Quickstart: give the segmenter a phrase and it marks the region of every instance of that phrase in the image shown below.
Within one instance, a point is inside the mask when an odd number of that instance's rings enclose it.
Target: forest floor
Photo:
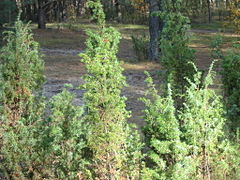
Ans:
[[[56,24],[49,24],[47,30],[40,30],[33,28],[34,36],[41,46],[41,50],[44,55],[45,65],[45,72],[47,79],[44,90],[46,96],[50,97],[59,92],[63,89],[65,83],[70,83],[74,85],[71,91],[76,94],[76,104],[83,104],[82,100],[83,94],[82,90],[77,89],[78,86],[84,83],[82,77],[86,72],[84,66],[80,61],[79,53],[84,52],[86,36],[85,30],[89,28],[92,29],[97,28],[94,24],[84,23],[75,27],[74,31],[65,28],[58,31]],[[148,34],[148,30],[147,26],[133,25],[121,25],[115,24],[114,27],[120,31],[122,35],[122,39],[120,43],[118,57],[122,64],[128,85],[130,85],[123,90],[123,95],[127,97],[127,109],[132,112],[132,116],[128,122],[135,123],[141,127],[144,123],[142,119],[144,106],[138,99],[143,96],[146,88],[144,81],[145,79],[144,71],[149,71],[158,85],[162,75],[161,74],[162,69],[159,63],[144,61],[140,62],[138,61],[132,45],[131,36],[134,35]],[[198,29],[200,28],[191,30],[192,37],[190,46],[196,50],[197,66],[202,70],[206,71],[212,62],[210,53],[211,49],[210,47],[212,38],[217,32],[217,30],[211,29]],[[240,40],[240,36],[230,33],[221,33],[224,38],[224,51],[231,46],[231,42]],[[216,80],[216,86],[220,87],[220,81]],[[218,66],[215,70],[219,70]]]

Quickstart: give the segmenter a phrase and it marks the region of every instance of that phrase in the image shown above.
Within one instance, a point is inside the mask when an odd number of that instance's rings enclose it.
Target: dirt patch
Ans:
[[[84,105],[83,98],[84,91],[78,88],[78,87],[84,83],[82,78],[86,71],[83,63],[80,62],[80,57],[76,56],[68,56],[60,54],[56,55],[57,50],[53,55],[45,55],[45,74],[47,78],[47,82],[44,86],[44,94],[48,99],[60,92],[64,89],[64,84],[71,84],[74,86],[69,90],[76,95],[75,102],[78,105]],[[132,116],[129,120],[129,122],[138,124],[138,126],[142,126],[144,123],[142,118],[144,106],[138,99],[143,96],[146,89],[144,81],[146,77],[143,71],[148,70],[152,74],[156,82],[158,81],[158,72],[160,67],[158,63],[148,62],[144,62],[136,64],[123,63],[122,65],[125,69],[124,74],[127,80],[128,86],[123,89],[122,95],[127,97],[127,109],[132,112]]]

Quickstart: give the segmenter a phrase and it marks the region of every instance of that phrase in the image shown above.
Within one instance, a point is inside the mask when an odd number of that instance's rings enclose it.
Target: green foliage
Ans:
[[[139,61],[146,61],[148,58],[148,53],[149,39],[146,35],[140,36],[133,36],[135,35],[131,36],[134,50],[136,54]]]
[[[211,46],[212,50],[211,55],[215,60],[221,59],[223,56],[221,49],[221,46],[223,42],[223,39],[221,35],[216,35],[213,40],[211,44]]]
[[[234,179],[239,179],[239,173],[238,168],[240,163],[239,158],[239,147],[238,143],[229,141],[224,132],[225,125],[226,121],[225,116],[225,110],[223,105],[221,96],[217,95],[214,90],[210,88],[213,82],[214,73],[211,66],[208,74],[204,79],[202,73],[197,72],[192,80],[187,79],[190,85],[186,88],[184,107],[179,111],[175,110],[170,88],[166,97],[160,96],[153,83],[152,79],[148,76],[147,80],[149,89],[146,94],[146,98],[141,98],[146,105],[145,116],[146,125],[144,128],[145,140],[147,147],[146,167],[142,171],[142,176],[146,179]]]
[[[239,70],[240,61],[239,46],[234,44],[233,45],[233,49],[227,52],[226,56],[219,56],[222,60],[222,69],[221,73],[224,90],[224,100],[226,112],[227,124],[228,129],[227,134],[231,142],[228,144],[228,148],[224,152],[224,158],[226,159],[227,165],[228,170],[225,176],[231,179],[240,179],[240,173],[239,169],[240,163],[239,149],[240,151],[239,142],[240,117],[240,106],[239,85],[240,75]],[[221,55],[223,53],[219,50]]]
[[[53,179],[79,179],[86,176],[91,178],[91,175],[86,168],[89,157],[86,144],[87,124],[83,121],[82,116],[83,111],[81,107],[73,105],[74,96],[66,90],[52,98],[49,103],[50,112],[44,115],[45,105],[39,95],[44,78],[43,75],[43,62],[39,53],[38,43],[34,42],[28,26],[24,26],[21,21],[17,21],[15,25],[15,31],[6,33],[7,45],[2,48],[1,61],[1,84],[0,89],[1,97],[1,114],[0,118],[1,124],[0,130],[1,138],[0,144],[1,148],[0,154],[1,160],[1,165],[0,170],[7,179],[42,179],[46,178]]]
[[[202,85],[201,78],[202,76],[200,72],[197,73],[194,78],[194,82],[189,80],[190,85],[187,89],[185,97],[186,101],[183,109],[180,116],[181,121],[183,121],[183,136],[186,142],[190,147],[190,153],[192,157],[197,164],[198,170],[196,173],[196,178],[202,177],[208,179],[214,174],[213,170],[216,164],[219,160],[221,155],[221,147],[223,142],[220,140],[224,138],[224,134],[223,130],[225,122],[224,113],[224,109],[221,101],[221,97],[216,94],[209,86],[213,84],[213,77],[214,73],[211,66],[208,74],[203,81]]]
[[[82,107],[77,106],[73,104],[74,96],[68,91],[64,88],[63,92],[53,97],[50,101],[50,115],[47,121],[44,121],[41,125],[43,128],[39,141],[39,149],[41,149],[41,156],[44,167],[41,174],[47,174],[48,178],[53,179],[66,179],[73,180],[87,175],[90,173],[86,170],[87,160],[88,156],[86,143],[87,123],[83,121],[82,117],[83,111]]]
[[[0,131],[1,136],[0,140],[1,151],[0,149],[1,157],[1,172],[2,170],[8,179],[22,179],[34,177],[35,166],[38,162],[38,157],[36,153],[36,148],[37,141],[35,137],[37,129],[36,125],[41,119],[44,110],[44,104],[38,94],[38,89],[39,91],[44,81],[43,70],[43,62],[39,53],[39,49],[38,44],[34,41],[28,25],[24,26],[22,22],[18,20],[15,24],[15,32],[5,32],[7,44],[1,49],[0,60],[1,63],[0,68],[0,123],[1,124]]]
[[[38,89],[39,91],[44,81],[43,70],[43,61],[39,53],[39,48],[38,44],[34,41],[28,25],[24,26],[22,22],[18,20],[15,25],[15,32],[7,31],[5,39],[8,43],[1,49],[0,60],[1,63],[0,68],[0,99],[2,112],[10,122],[14,124],[17,120],[31,112],[30,108],[31,108],[30,104],[33,97],[33,93],[37,93]]]
[[[240,160],[239,149],[240,151],[239,141],[231,142],[229,140],[225,140],[220,144],[219,142],[218,149],[218,153],[217,151],[214,155],[213,153],[212,159],[214,159],[214,166],[211,166],[212,178],[215,179],[239,179],[240,177],[240,173],[239,168],[240,164]]]
[[[145,117],[146,125],[144,128],[144,132],[146,140],[146,144],[149,149],[148,154],[149,159],[148,166],[152,170],[148,170],[147,174],[151,174],[152,179],[166,179],[181,180],[187,179],[194,169],[191,168],[191,159],[188,155],[188,146],[183,142],[181,142],[180,137],[181,135],[179,123],[175,115],[176,111],[174,105],[174,100],[173,102],[170,86],[168,89],[168,97],[161,97],[155,87],[151,79],[148,74],[146,81],[148,84],[148,90],[146,94],[146,98],[142,98],[142,100],[145,104],[146,108],[144,112],[145,112]]]
[[[96,31],[87,31],[88,38],[86,44],[87,47],[86,52],[81,54],[82,60],[86,67],[88,74],[84,77],[85,83],[83,87],[86,91],[84,95],[84,99],[87,111],[84,120],[90,123],[89,131],[87,135],[87,144],[93,155],[91,169],[93,173],[93,178],[106,179],[120,179],[130,175],[134,175],[131,179],[137,179],[137,174],[134,169],[140,167],[135,162],[137,161],[139,152],[137,152],[138,144],[136,141],[136,137],[134,137],[126,131],[127,125],[126,119],[129,117],[129,113],[126,109],[125,98],[121,96],[121,89],[126,85],[125,78],[122,74],[123,70],[118,61],[116,55],[118,50],[118,46],[120,38],[120,34],[113,28],[105,28],[102,19],[102,8],[98,9],[100,6],[97,1],[97,9],[93,10],[95,14],[94,14],[102,28]],[[128,159],[128,157],[132,157],[134,159]],[[132,144],[134,138],[135,140],[134,144]],[[133,172],[129,172],[130,169]]]
[[[240,168],[239,170],[240,164],[240,153],[239,155],[240,149],[240,145],[239,136],[236,141],[233,141],[233,142],[229,144],[229,149],[226,151],[225,156],[225,157],[229,158],[227,160],[229,169],[227,174],[230,179],[240,179]]]
[[[231,50],[233,51],[229,51],[227,55],[223,57],[222,66],[222,80],[224,88],[224,93],[225,103],[227,111],[227,115],[230,123],[231,130],[236,133],[237,128],[240,128],[240,53],[236,50]]]
[[[239,7],[240,5],[240,0],[232,0],[229,4],[229,10],[228,8],[229,14],[228,21],[229,19],[229,24],[232,24],[234,27],[236,32],[239,33],[240,31],[240,19],[239,21],[240,13]]]
[[[140,136],[138,130],[134,130],[137,128],[135,126],[131,125],[127,125],[125,128],[125,132],[127,136],[126,142],[125,145],[125,152],[126,156],[124,164],[125,171],[126,175],[126,179],[131,179],[136,180],[140,179],[142,167],[142,159],[143,157],[141,151],[143,147],[143,145],[140,141]]]
[[[2,134],[0,143],[1,149],[0,153],[1,155],[1,161],[0,172],[3,172],[5,178],[10,179],[30,179],[38,173],[39,157],[37,153],[37,148],[36,148],[38,144],[36,136],[37,136],[37,127],[38,121],[42,121],[41,116],[44,106],[40,107],[38,104],[38,109],[33,111],[34,112],[29,113],[28,117],[22,118],[20,119],[12,126],[3,122],[0,129],[0,133]],[[1,121],[8,121],[4,118],[0,118]]]
[[[98,24],[102,26],[105,25],[105,14],[103,10],[103,7],[100,0],[88,0],[88,7],[92,9],[93,11],[92,19],[93,18],[95,20],[97,20]]]
[[[124,175],[123,171],[124,169],[124,162],[126,158],[126,149],[121,148],[126,144],[128,135],[124,129],[126,128],[126,120],[129,116],[129,112],[126,111],[125,98],[120,96],[122,87],[126,85],[125,78],[122,74],[123,69],[121,67],[116,57],[117,47],[120,37],[119,33],[112,28],[104,28],[97,32],[92,32],[88,31],[87,49],[85,53],[80,55],[83,57],[82,62],[84,62],[88,71],[88,75],[84,78],[86,83],[84,87],[86,90],[84,97],[87,109],[87,113],[85,117],[86,121],[90,123],[90,127],[87,139],[88,139],[88,145],[93,152],[94,171],[96,178],[117,179]]]
[[[169,84],[170,82],[172,87],[173,93],[173,98],[178,99],[176,103],[178,107],[182,107],[183,100],[181,96],[185,93],[187,84],[186,78],[192,79],[194,72],[191,62],[195,62],[194,50],[188,47],[189,43],[189,30],[190,28],[188,24],[190,23],[188,18],[183,16],[180,11],[181,9],[181,0],[177,0],[174,4],[167,0],[163,1],[163,2],[163,12],[160,17],[163,19],[164,27],[161,34],[160,46],[161,52],[161,63],[167,72],[167,80]]]

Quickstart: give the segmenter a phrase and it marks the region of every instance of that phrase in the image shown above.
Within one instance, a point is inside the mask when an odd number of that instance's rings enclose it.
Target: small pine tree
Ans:
[[[1,128],[0,126],[1,166],[0,171],[4,172],[5,177],[9,179],[23,179],[32,178],[34,175],[35,167],[34,167],[38,159],[35,147],[37,143],[36,136],[36,123],[41,120],[44,109],[44,104],[37,95],[44,81],[43,70],[43,62],[39,53],[39,49],[38,44],[34,41],[28,25],[25,26],[19,19],[15,24],[15,31],[11,32],[9,31],[5,32],[7,44],[1,49],[0,60],[1,63],[0,68],[0,119]]]
[[[218,34],[218,35],[215,36],[211,44],[212,51],[211,54],[212,57],[215,61],[223,58],[223,54],[221,50],[221,46],[223,42],[223,40],[222,36]]]
[[[125,98],[121,96],[121,89],[126,85],[125,78],[122,74],[123,70],[116,56],[118,49],[118,45],[120,38],[120,34],[115,29],[110,27],[108,28],[105,27],[105,17],[100,0],[87,2],[93,10],[93,18],[96,19],[100,27],[97,31],[87,31],[88,38],[86,43],[87,48],[85,53],[81,54],[82,60],[85,63],[88,73],[85,77],[85,85],[83,86],[86,91],[84,98],[86,109],[85,121],[89,122],[90,124],[89,132],[87,136],[87,144],[92,152],[92,165],[93,177],[96,179],[125,179],[130,174],[129,170],[136,171],[132,169],[133,165],[128,166],[128,163],[133,163],[135,160],[128,161],[128,157],[133,155],[133,149],[131,143],[132,139],[129,134],[125,129],[128,128],[126,120],[129,116],[129,113],[126,109]],[[136,177],[131,177],[131,179],[139,179]],[[136,163],[135,168],[139,167]],[[136,146],[138,143],[134,142]]]
[[[230,51],[229,50],[225,56],[221,50],[222,40],[222,36],[218,35],[217,35],[214,39],[212,43],[212,56],[213,58],[219,60],[220,58],[222,65],[222,71],[221,69],[222,80],[224,91],[224,98],[225,108],[227,112],[227,116],[228,122],[227,122],[230,135],[233,137],[235,136],[237,132],[240,127],[240,94],[239,90],[240,88],[239,81],[240,75],[239,71],[240,59],[239,47],[237,44],[233,44],[233,47]]]
[[[197,162],[198,171],[197,171],[195,176],[196,178],[211,179],[211,175],[213,174],[212,170],[218,160],[217,158],[214,158],[215,155],[220,153],[219,148],[222,142],[221,139],[223,139],[224,135],[223,129],[225,121],[224,115],[224,111],[220,96],[219,96],[209,87],[213,82],[212,78],[214,74],[211,66],[208,74],[204,80],[202,86],[201,79],[202,75],[199,72],[195,75],[194,82],[189,80],[190,85],[187,89],[185,97],[186,101],[182,112],[180,118],[183,122],[183,134],[186,142],[190,147],[190,153],[195,162]]]
[[[55,179],[62,179],[73,180],[78,178],[80,179],[84,177],[84,174],[88,174],[88,171],[86,169],[88,155],[87,150],[86,141],[87,123],[83,121],[82,116],[83,111],[82,107],[77,106],[73,105],[74,95],[65,89],[64,88],[63,92],[55,96],[51,99],[49,103],[50,107],[50,115],[47,121],[44,121],[41,125],[43,128],[39,141],[39,149],[41,149],[41,161],[44,166],[42,170],[42,174],[47,174],[48,178]]]
[[[239,81],[240,77],[240,52],[239,54],[238,49],[236,50],[229,51],[227,55],[223,57],[222,66],[222,70],[221,75],[222,73],[222,79],[224,90],[224,94],[225,104],[227,112],[227,116],[229,120],[230,130],[230,132],[233,132],[235,136],[237,131],[240,127],[240,85]]]
[[[185,92],[188,84],[185,78],[193,79],[192,78],[194,74],[194,70],[190,62],[195,62],[194,50],[188,47],[190,38],[189,33],[190,26],[189,25],[190,21],[187,17],[183,16],[181,12],[182,2],[181,0],[173,1],[165,0],[162,2],[163,10],[161,17],[164,25],[162,30],[160,42],[161,58],[161,63],[166,71],[167,71],[166,76],[168,83],[170,83],[173,91],[173,97],[176,101],[177,109],[182,106],[183,101],[182,96]]]
[[[33,36],[28,25],[24,26],[22,22],[19,19],[15,24],[15,32],[8,31],[4,33],[6,34],[5,39],[8,43],[1,49],[0,60],[1,64],[0,69],[0,98],[2,112],[14,127],[14,125],[18,119],[19,120],[30,112],[31,104],[33,97],[33,93],[37,93],[38,90],[40,90],[44,81],[43,71],[44,65],[40,55],[39,54],[39,48],[38,43],[33,40]]]
[[[222,41],[222,37],[218,34],[214,39],[212,45],[213,51],[212,49],[212,54],[213,58],[222,60],[222,69],[221,73],[224,90],[224,101],[227,121],[226,123],[227,135],[228,139],[221,147],[220,145],[221,153],[216,154],[217,159],[223,159],[216,164],[216,167],[211,171],[215,172],[215,177],[222,177],[222,179],[240,179],[240,172],[238,167],[240,166],[240,157],[238,153],[240,149],[239,142],[240,115],[239,92],[239,83],[238,83],[240,75],[239,73],[240,55],[238,51],[239,46],[234,43],[233,49],[224,56],[221,50]]]
[[[149,88],[146,94],[147,98],[142,98],[142,100],[145,104],[146,108],[144,112],[145,112],[145,117],[146,125],[144,128],[144,132],[146,140],[146,144],[149,149],[148,154],[149,159],[148,166],[151,170],[149,171],[153,179],[164,179],[183,180],[187,179],[193,169],[191,169],[191,160],[188,156],[188,148],[186,144],[180,140],[181,132],[180,132],[178,120],[177,120],[175,115],[176,111],[174,105],[174,100],[173,102],[170,86],[168,89],[168,96],[165,98],[160,96],[154,85],[152,80],[148,74],[148,78],[146,80]]]

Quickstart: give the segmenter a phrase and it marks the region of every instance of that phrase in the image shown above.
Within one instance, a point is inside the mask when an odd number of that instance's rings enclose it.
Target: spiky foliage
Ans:
[[[223,42],[223,39],[221,35],[219,34],[215,36],[214,37],[212,43],[211,41],[211,46],[212,50],[211,55],[214,60],[218,60],[223,58],[223,54],[221,50],[221,46]]]
[[[164,0],[162,3],[163,9],[163,13],[161,13],[161,17],[163,20],[164,27],[161,33],[160,47],[161,51],[161,63],[167,71],[166,78],[171,85],[173,92],[173,97],[176,101],[177,109],[182,106],[183,101],[182,96],[185,92],[188,84],[185,78],[192,79],[194,72],[191,62],[195,61],[194,53],[193,49],[189,48],[189,42],[190,38],[189,33],[190,26],[189,25],[190,22],[188,18],[182,15],[181,11],[182,1],[180,0],[174,1]]]
[[[150,158],[150,162],[148,163],[148,167],[150,167],[152,174],[152,179],[168,179],[181,180],[187,179],[193,169],[190,168],[192,163],[190,157],[188,157],[188,149],[187,145],[180,140],[181,132],[180,132],[178,120],[177,120],[175,115],[176,111],[174,105],[174,101],[173,101],[170,87],[168,87],[168,95],[166,98],[159,95],[156,89],[150,76],[148,74],[148,78],[146,80],[149,88],[146,94],[147,98],[142,98],[142,100],[145,104],[146,108],[144,112],[145,112],[145,117],[146,125],[144,128],[144,132],[146,139],[146,144],[149,149],[148,152],[148,157]]]
[[[237,49],[230,51],[229,51],[227,55],[223,57],[222,66],[223,67],[222,74],[222,79],[224,87],[225,105],[226,103],[227,114],[229,121],[231,131],[235,133],[240,127],[240,91],[239,93],[240,85],[240,58],[240,54]]]
[[[201,76],[203,76],[199,72],[195,75],[194,82],[189,80],[190,85],[187,89],[185,97],[187,102],[184,105],[184,109],[182,112],[181,119],[184,123],[183,122],[184,129],[183,133],[187,144],[191,147],[190,152],[193,158],[198,165],[198,170],[195,176],[196,178],[203,177],[203,179],[211,179],[212,171],[215,164],[218,160],[213,157],[221,152],[219,151],[221,143],[220,139],[224,137],[223,129],[225,121],[224,115],[224,111],[220,96],[217,95],[214,90],[209,87],[213,82],[212,78],[214,74],[211,66],[208,74],[204,80],[202,86],[201,81]]]
[[[103,4],[102,6],[101,1],[97,0],[88,0],[88,2],[87,3],[89,8],[92,8],[93,12],[92,19],[97,20],[98,24],[103,27],[105,24],[105,14],[103,10]]]
[[[43,62],[39,53],[39,49],[38,44],[34,41],[28,25],[25,26],[19,19],[15,24],[14,32],[5,32],[7,44],[1,49],[0,60],[1,63],[0,68],[0,114],[0,135],[1,171],[3,171],[6,177],[10,179],[22,179],[34,177],[35,165],[38,161],[38,157],[35,151],[35,147],[37,143],[36,138],[36,129],[35,125],[40,121],[42,116],[44,105],[37,95],[40,88],[44,80],[43,73]]]
[[[141,179],[141,172],[143,168],[142,163],[143,156],[141,151],[143,147],[143,143],[139,140],[141,139],[138,131],[136,126],[132,125],[129,125],[125,126],[125,132],[127,136],[127,138],[125,144],[125,151],[126,157],[124,163],[124,165],[125,179],[130,180],[136,180]]]
[[[39,141],[39,146],[38,148],[41,155],[41,161],[43,165],[42,172],[40,172],[50,179],[64,179],[73,180],[78,178],[82,178],[89,174],[85,167],[87,164],[87,160],[88,156],[87,152],[86,141],[87,123],[82,120],[83,109],[79,106],[74,105],[73,102],[75,97],[65,88],[60,94],[56,95],[51,99],[49,103],[50,109],[50,115],[47,121],[43,121],[41,124],[41,128],[42,130]]]
[[[31,179],[34,177],[38,176],[38,168],[40,164],[39,157],[37,153],[37,148],[38,143],[37,139],[38,133],[37,125],[39,121],[42,121],[43,103],[41,109],[39,103],[37,109],[31,111],[27,117],[23,117],[16,122],[14,126],[2,124],[0,131],[1,135],[1,153],[0,151],[1,157],[1,161],[0,170],[3,174],[4,178],[11,179]],[[6,121],[6,119],[0,119]]]
[[[0,60],[1,64],[0,69],[0,92],[1,106],[2,112],[13,126],[16,122],[16,121],[30,113],[30,104],[33,97],[33,93],[37,93],[37,91],[41,88],[44,81],[43,70],[43,61],[39,53],[39,48],[38,43],[34,41],[28,25],[25,26],[19,19],[15,24],[14,32],[10,31],[5,32],[5,39],[8,43],[1,49]]]
[[[97,19],[100,27],[97,31],[87,31],[88,38],[86,44],[87,48],[85,53],[81,54],[82,60],[85,64],[88,72],[84,79],[86,83],[83,87],[85,88],[86,92],[84,95],[84,99],[87,111],[85,116],[85,120],[90,123],[89,132],[87,138],[87,142],[88,146],[92,152],[92,168],[94,179],[122,179],[127,178],[129,172],[125,172],[129,169],[127,165],[128,160],[127,158],[132,148],[129,144],[126,144],[132,140],[128,141],[129,137],[128,131],[124,130],[127,128],[126,120],[129,116],[129,113],[126,109],[125,98],[121,96],[121,89],[126,85],[125,78],[122,74],[123,71],[116,56],[118,50],[118,46],[120,38],[120,34],[113,28],[106,28],[104,22],[104,14],[99,0],[95,1],[90,1],[89,3],[93,9],[94,15],[93,17]],[[132,179],[136,179],[138,177],[131,177]],[[137,169],[138,165],[134,165]],[[130,168],[132,170],[133,164]]]

